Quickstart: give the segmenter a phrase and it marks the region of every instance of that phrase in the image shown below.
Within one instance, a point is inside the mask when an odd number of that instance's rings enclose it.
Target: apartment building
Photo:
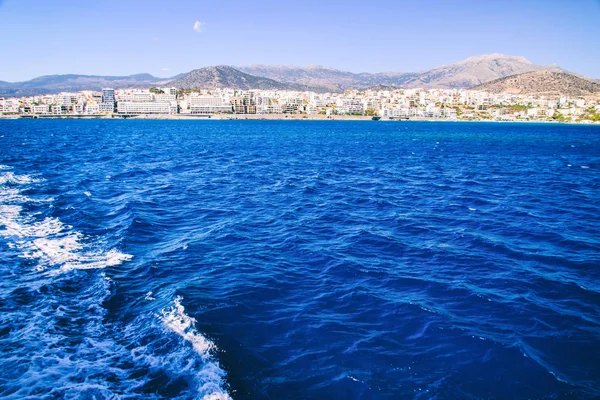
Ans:
[[[123,114],[177,114],[177,104],[168,102],[118,102],[117,107],[118,113]]]

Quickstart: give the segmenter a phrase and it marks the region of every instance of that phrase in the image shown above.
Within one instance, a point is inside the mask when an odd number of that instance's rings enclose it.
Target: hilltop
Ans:
[[[487,83],[473,87],[472,89],[484,91],[492,93],[508,93],[522,95],[543,95],[549,97],[558,97],[562,96],[577,97],[582,97],[600,94],[600,84],[568,73],[548,71],[536,71],[534,72],[524,73],[497,79]]]
[[[248,74],[229,66],[220,66],[208,67],[194,70],[175,80],[169,82],[169,86],[186,89],[198,88],[199,89],[232,88],[247,90],[251,89],[274,90],[291,90],[295,88],[293,85],[282,83],[272,79]]]

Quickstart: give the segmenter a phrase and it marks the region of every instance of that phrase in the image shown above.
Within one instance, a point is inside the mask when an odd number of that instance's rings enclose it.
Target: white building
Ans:
[[[3,112],[7,112],[14,113],[19,112],[20,104],[20,102],[16,99],[6,99],[4,102],[4,108]]]
[[[190,96],[189,101],[189,106],[190,114],[206,114],[223,113],[232,112],[232,108],[231,104],[222,97],[206,96]]]
[[[318,111],[316,106],[310,105],[306,105],[305,108],[306,114],[309,115],[314,115],[318,114]]]
[[[154,101],[155,98],[153,93],[147,92],[134,92],[133,95],[133,102],[139,103],[140,102],[150,102]]]
[[[161,102],[118,102],[117,107],[118,112],[122,114],[177,114],[177,103]]]
[[[100,113],[100,108],[98,104],[88,104],[90,103],[86,104],[85,111],[86,114],[96,114]]]
[[[226,103],[224,99],[220,97],[208,96],[190,96],[190,100],[189,101],[190,105],[213,106],[220,106]]]
[[[225,113],[232,113],[232,106],[227,104],[217,105],[210,105],[190,104],[190,114],[198,115],[199,114],[204,114]]]
[[[68,107],[72,105],[72,95],[67,93],[64,93],[59,96],[58,103],[61,107],[62,106]]]
[[[98,105],[99,107],[99,111],[105,113],[113,113],[115,110],[115,106],[114,102],[103,102]]]
[[[176,101],[176,95],[174,94],[168,94],[164,93],[166,94],[155,94],[154,96],[154,100],[158,102],[171,102]]]
[[[43,105],[34,105],[32,108],[32,112],[36,114],[46,114],[50,112],[50,106],[46,104],[41,104]]]

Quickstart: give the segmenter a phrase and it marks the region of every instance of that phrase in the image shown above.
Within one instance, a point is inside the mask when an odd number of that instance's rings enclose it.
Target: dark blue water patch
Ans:
[[[224,121],[4,121],[0,121],[0,311],[0,396],[7,398],[210,398],[411,398],[600,398],[600,285],[600,179],[600,127],[544,124]]]

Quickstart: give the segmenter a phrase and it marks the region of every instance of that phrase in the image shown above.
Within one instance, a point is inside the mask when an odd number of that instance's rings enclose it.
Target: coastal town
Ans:
[[[214,89],[208,90],[153,87],[146,89],[104,89],[100,91],[86,91],[15,98],[0,98],[0,117],[7,118],[136,118],[207,118],[224,119],[239,118],[270,119],[287,118],[310,119],[361,119],[406,120],[524,121],[582,123],[600,123],[600,98],[584,98],[529,96],[504,93],[498,94],[466,89],[402,89],[387,87],[378,87],[361,90],[347,90],[343,93],[320,93],[307,91]]]

